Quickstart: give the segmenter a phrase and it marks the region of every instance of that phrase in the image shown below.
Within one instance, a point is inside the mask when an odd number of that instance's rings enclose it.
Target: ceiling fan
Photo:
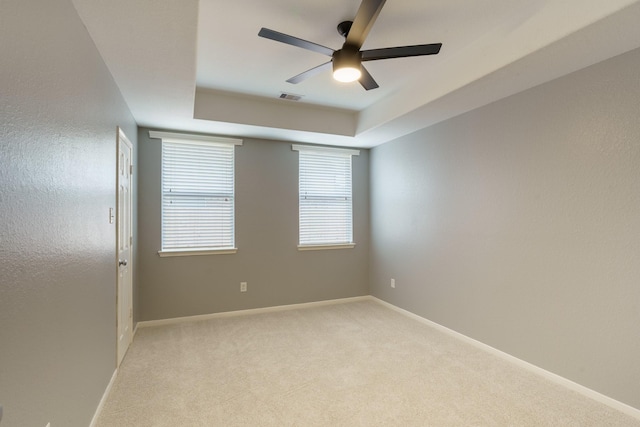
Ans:
[[[331,57],[330,61],[310,69],[287,80],[287,82],[296,84],[332,67],[334,79],[345,82],[359,81],[366,91],[380,87],[362,64],[364,61],[439,54],[442,43],[416,45],[366,50],[360,50],[366,38],[381,10],[387,0],[363,0],[353,21],[343,21],[337,27],[339,33],[346,38],[341,49],[336,50],[308,41],[272,30],[263,27],[259,32],[258,36],[320,53]]]

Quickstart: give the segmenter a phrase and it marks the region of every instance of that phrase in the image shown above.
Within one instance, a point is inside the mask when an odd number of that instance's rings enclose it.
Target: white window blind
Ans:
[[[295,145],[293,149],[299,151],[299,246],[308,246],[337,245],[353,244],[352,195],[352,155],[357,155],[359,151]]]
[[[216,141],[179,139],[164,137],[162,143],[162,251],[197,251],[233,249],[235,244],[234,235],[234,158],[235,144]]]

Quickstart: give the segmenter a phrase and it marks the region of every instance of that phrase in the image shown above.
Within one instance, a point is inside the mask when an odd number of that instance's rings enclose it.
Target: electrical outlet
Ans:
[[[50,421],[48,424],[47,422],[47,425],[44,427],[51,427]]]
[[[390,283],[391,288],[395,288],[396,286],[395,279],[393,278],[391,278]]]
[[[241,282],[240,285],[240,292],[247,292],[247,282]]]

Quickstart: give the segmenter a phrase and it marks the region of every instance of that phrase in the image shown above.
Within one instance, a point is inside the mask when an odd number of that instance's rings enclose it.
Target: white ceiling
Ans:
[[[340,21],[353,19],[361,0],[236,0],[232,2],[217,0],[72,0],[139,125],[155,128],[346,146],[371,147],[640,46],[640,0],[431,0],[389,0],[383,8],[362,49],[442,42],[440,55],[366,62],[366,67],[381,87],[367,92],[357,82],[349,84],[334,82],[329,71],[292,86],[284,80],[328,60],[324,55],[258,37],[261,26],[336,49],[345,41],[335,30]],[[277,99],[282,92],[303,96],[299,102]]]

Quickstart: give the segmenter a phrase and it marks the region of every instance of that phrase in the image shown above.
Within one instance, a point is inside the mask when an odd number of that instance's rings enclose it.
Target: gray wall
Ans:
[[[368,294],[368,239],[369,233],[368,150],[361,150],[360,155],[353,157],[354,233],[356,248],[350,249],[299,252],[297,248],[298,236],[298,153],[291,150],[291,142],[245,139],[243,145],[236,148],[236,254],[161,258],[156,254],[160,248],[161,240],[161,143],[159,139],[149,139],[148,129],[140,128],[138,137],[140,153],[139,176],[139,216],[140,260],[139,265],[141,320],[151,320],[308,302],[364,295]],[[241,280],[248,282],[248,293],[239,293]]]
[[[371,150],[371,294],[640,409],[640,126],[640,51],[634,51],[492,104]],[[390,289],[390,277],[397,279],[397,289]]]
[[[0,5],[0,213],[0,404],[4,406],[3,427],[35,426],[44,427],[48,421],[54,427],[88,426],[115,368],[116,358],[116,305],[115,226],[108,223],[108,209],[115,206],[116,146],[116,126],[122,126],[132,142],[136,142],[136,125],[117,88],[71,3],[67,0],[1,0]]]

